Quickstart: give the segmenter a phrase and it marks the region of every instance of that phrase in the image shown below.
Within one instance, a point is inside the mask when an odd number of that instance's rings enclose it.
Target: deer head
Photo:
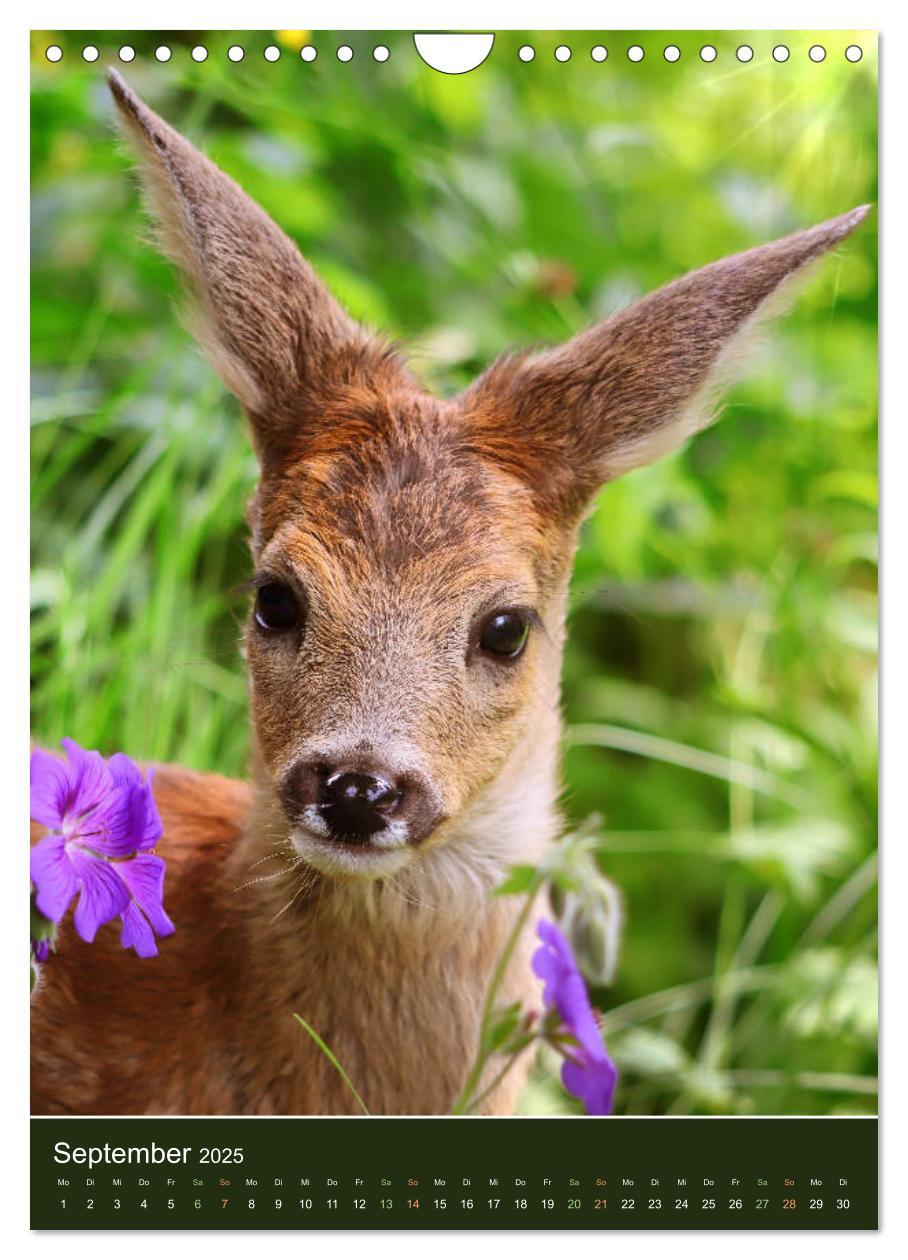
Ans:
[[[262,474],[251,511],[255,599],[245,638],[261,789],[304,862],[330,878],[376,878],[454,845],[466,864],[513,837],[501,813],[502,792],[524,831],[553,829],[558,694],[565,600],[577,528],[599,485],[669,452],[713,419],[717,393],[745,335],[786,282],[848,235],[865,216],[866,207],[688,274],[554,349],[500,359],[462,396],[443,401],[425,393],[396,350],[361,327],[338,305],[289,239],[238,186],[150,110],[114,72],[110,81],[166,251],[184,273],[191,297],[191,327],[215,369],[245,409]]]

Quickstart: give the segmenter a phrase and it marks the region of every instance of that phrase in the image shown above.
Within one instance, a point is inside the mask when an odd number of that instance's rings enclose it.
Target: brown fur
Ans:
[[[854,229],[863,210],[694,272],[554,351],[500,361],[460,398],[442,402],[423,392],[395,351],[370,336],[340,309],[293,245],[245,194],[113,76],[112,85],[168,253],[185,271],[194,300],[193,326],[212,363],[245,406],[263,474],[250,516],[255,569],[293,586],[307,610],[300,635],[265,636],[251,624],[245,640],[255,741],[253,787],[163,767],[155,782],[165,829],[159,851],[167,860],[166,905],[178,929],[155,960],[140,961],[120,948],[110,927],[88,948],[65,925],[59,955],[46,965],[33,1010],[33,1108],[36,1112],[257,1113],[356,1112],[356,1103],[333,1068],[290,1017],[298,1011],[330,1045],[373,1112],[414,1114],[449,1111],[476,1051],[480,1012],[492,967],[517,912],[514,902],[489,895],[511,863],[537,861],[557,833],[558,686],[567,585],[577,526],[599,483],[674,447],[711,418],[709,401],[728,355],[783,282]],[[426,837],[374,859],[343,853],[302,829],[285,813],[280,789],[301,759],[341,760],[364,756],[429,785],[436,823]],[[515,605],[534,610],[526,652],[512,663],[489,660],[475,642],[484,614]],[[532,1008],[539,1002],[526,936],[509,967],[504,997]],[[507,1113],[522,1085],[525,1064],[489,1097],[485,1111]]]
[[[461,973],[484,967],[483,952],[497,948],[508,917],[500,903],[468,934],[441,910],[382,925],[380,907],[364,907],[361,921],[325,888],[310,891],[292,913],[280,913],[295,890],[289,880],[256,882],[262,870],[249,862],[259,846],[243,835],[251,797],[246,784],[162,766],[154,784],[166,836],[157,850],[168,860],[167,907],[178,929],[153,960],[141,960],[120,948],[115,930],[103,928],[92,946],[80,941],[68,920],[60,931],[59,954],[45,967],[33,1007],[32,1036],[34,1055],[32,1109],[35,1114],[255,1114],[358,1113],[359,1107],[328,1062],[291,1016],[301,1012],[331,1045],[373,1112],[442,1113],[461,1084],[461,1067],[474,1055],[479,994],[460,983]]]

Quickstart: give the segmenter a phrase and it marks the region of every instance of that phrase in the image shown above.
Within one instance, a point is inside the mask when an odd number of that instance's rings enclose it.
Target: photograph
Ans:
[[[77,31],[31,31],[31,670],[30,1033],[32,1117],[875,1117],[877,1113],[877,39],[868,31],[509,31],[459,37],[463,63],[439,70],[437,39],[404,31]]]

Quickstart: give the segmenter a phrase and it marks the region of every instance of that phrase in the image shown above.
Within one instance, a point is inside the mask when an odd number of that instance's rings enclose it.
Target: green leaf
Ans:
[[[522,1007],[519,1001],[497,1010],[486,1033],[485,1048],[488,1053],[498,1051],[507,1044],[520,1025],[522,1016]]]
[[[852,1036],[867,1044],[875,1044],[878,1025],[878,977],[875,961],[864,957],[848,958],[844,951],[836,949],[815,949],[805,951],[794,958],[784,974],[782,992],[789,998],[785,1022],[800,1037]]]
[[[504,882],[495,888],[494,892],[495,896],[501,896],[527,893],[533,886],[538,877],[538,873],[536,867],[529,865],[516,865],[511,867],[509,873]]]
[[[671,1074],[680,1074],[688,1068],[690,1060],[684,1048],[673,1038],[667,1034],[642,1027],[638,1027],[608,1043],[616,1061],[623,1071],[632,1071],[641,1076],[661,1076]]]
[[[364,1102],[352,1083],[348,1075],[331,1050],[315,1030],[298,1014],[294,1013],[293,1016],[309,1035],[318,1047],[336,1069],[361,1108],[365,1115],[371,1115]]]
[[[38,941],[47,940],[53,943],[56,935],[56,924],[44,916],[37,908],[33,893],[30,902],[30,934],[32,939]]]

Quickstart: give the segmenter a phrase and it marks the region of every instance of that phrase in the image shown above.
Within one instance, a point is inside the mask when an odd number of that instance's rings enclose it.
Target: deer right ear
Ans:
[[[251,422],[256,451],[264,468],[291,458],[332,389],[364,380],[381,385],[381,378],[403,372],[386,347],[373,338],[339,306],[287,236],[241,188],[143,103],[115,70],[108,77],[127,137],[138,160],[143,186],[157,225],[162,250],[180,267],[190,291],[189,326],[216,372],[242,404]]]
[[[507,358],[492,366],[464,396],[478,449],[530,484],[551,511],[575,516],[602,483],[667,454],[715,418],[718,394],[736,366],[743,334],[773,308],[772,298],[805,268],[848,236],[866,216],[869,207],[863,206],[824,223],[693,271],[555,348],[528,356]]]

